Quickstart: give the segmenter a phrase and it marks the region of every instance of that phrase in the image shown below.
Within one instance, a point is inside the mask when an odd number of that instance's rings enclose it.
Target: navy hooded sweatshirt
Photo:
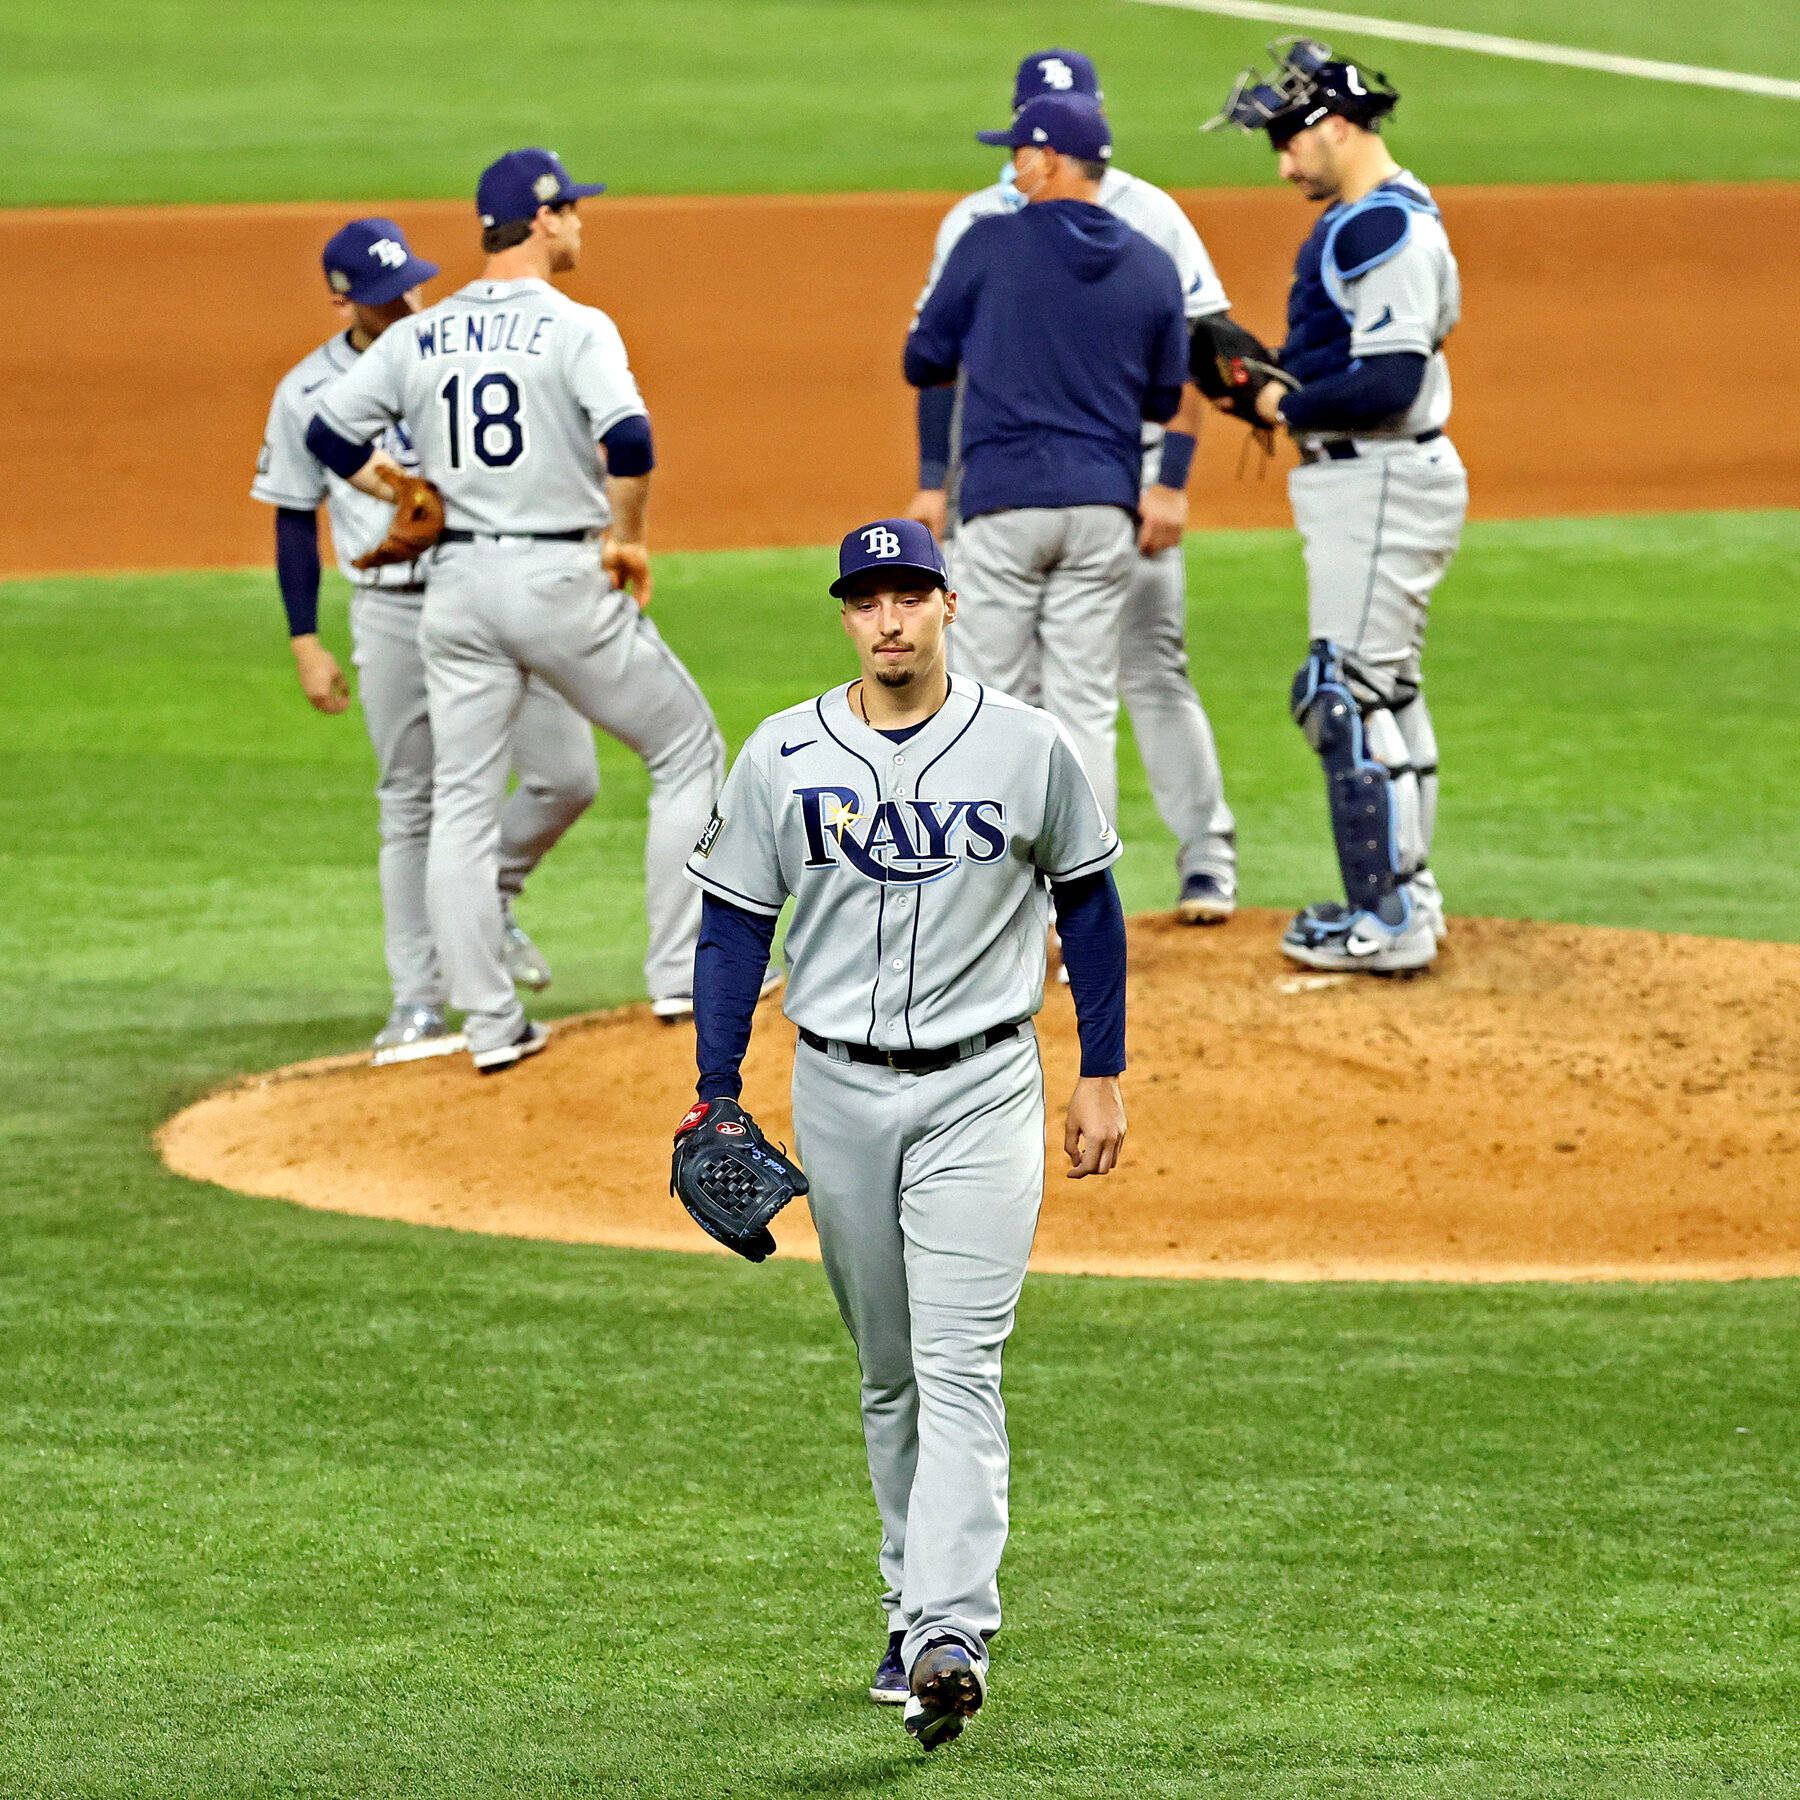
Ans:
[[[1168,254],[1111,213],[1087,202],[1055,199],[976,221],[959,240],[914,325],[905,352],[905,378],[919,388],[942,385],[964,370],[960,512],[965,519],[1005,508],[1113,504],[1136,513],[1141,479],[1140,422],[1173,417],[1187,373],[1187,338],[1180,278]]]

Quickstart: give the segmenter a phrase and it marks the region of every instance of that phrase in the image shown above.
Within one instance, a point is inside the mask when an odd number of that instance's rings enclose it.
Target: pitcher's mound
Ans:
[[[1414,981],[1305,975],[1277,953],[1284,916],[1263,911],[1207,931],[1148,917],[1131,923],[1130,1134],[1122,1169],[1106,1179],[1062,1180],[1060,1113],[1078,1066],[1069,993],[1053,987],[1040,1022],[1051,1103],[1052,1168],[1033,1267],[1051,1271],[1288,1279],[1660,1279],[1800,1275],[1800,947],[1462,918],[1435,969]],[[159,1136],[169,1166],[196,1179],[317,1207],[479,1231],[663,1249],[715,1250],[667,1194],[670,1134],[693,1093],[693,1036],[634,1008],[559,1022],[549,1053],[496,1079],[476,1078],[464,1056],[375,1070],[361,1056],[299,1066],[217,1092],[175,1117]],[[774,1136],[792,1139],[785,1087],[794,1034],[772,1001],[761,1007],[744,1100]],[[776,1221],[783,1256],[818,1256],[803,1205]]]

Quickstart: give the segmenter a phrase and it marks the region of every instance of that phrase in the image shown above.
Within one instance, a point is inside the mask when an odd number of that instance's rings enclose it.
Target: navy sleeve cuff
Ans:
[[[905,378],[909,384],[922,389],[943,386],[953,383],[956,377],[957,369],[955,364],[944,364],[933,361],[909,338],[904,354],[903,369]]]
[[[655,467],[655,461],[650,420],[644,414],[632,414],[618,421],[599,439],[606,455],[608,475],[630,477],[646,475]]]
[[[315,416],[309,424],[305,439],[307,449],[321,464],[348,481],[367,463],[373,453],[373,444],[357,443],[341,436],[327,424],[322,417]]]
[[[699,1099],[737,1098],[742,1090],[741,1063],[750,1041],[754,1013],[768,965],[776,924],[775,918],[752,913],[709,894],[703,894],[701,925],[695,954],[693,990]]]
[[[918,484],[921,489],[939,489],[945,486],[951,452],[951,427],[955,404],[955,392],[953,387],[932,386],[920,389],[917,405],[917,422],[919,446],[919,473]]]
[[[1122,905],[1110,869],[1051,887],[1064,959],[1076,1008],[1083,1078],[1120,1075],[1126,1066],[1125,1037],[1127,947]]]

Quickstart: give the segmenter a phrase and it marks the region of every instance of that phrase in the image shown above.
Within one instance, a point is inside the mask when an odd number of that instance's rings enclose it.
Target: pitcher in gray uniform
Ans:
[[[275,508],[277,571],[299,683],[314,708],[331,715],[348,709],[350,690],[335,659],[316,634],[320,575],[317,510],[325,504],[339,569],[353,585],[350,616],[360,703],[377,762],[384,947],[392,988],[392,1011],[373,1044],[378,1064],[462,1049],[463,1037],[448,1031],[442,1014],[449,994],[427,914],[426,865],[432,806],[432,744],[418,631],[424,592],[424,567],[403,564],[362,571],[352,564],[385,536],[389,509],[325,468],[305,447],[306,428],[323,396],[384,331],[418,311],[420,286],[439,271],[415,255],[393,220],[354,220],[328,240],[322,258],[330,298],[344,328],[296,364],[275,390],[251,495]],[[595,797],[597,777],[591,729],[554,691],[533,679],[511,736],[512,763],[519,783],[502,811],[498,879],[504,922],[504,959],[514,981],[541,990],[550,980],[549,965],[511,914],[526,877]],[[403,468],[417,468],[405,431],[395,425],[381,437],[381,448]]]
[[[1167,426],[1143,422],[1139,545],[1120,622],[1118,681],[1158,814],[1177,841],[1178,919],[1191,925],[1221,924],[1235,909],[1237,863],[1234,817],[1227,801],[1214,734],[1189,672],[1186,581],[1182,544],[1188,509],[1186,487],[1206,404],[1191,385]],[[1100,179],[1096,202],[1166,252],[1177,268],[1188,323],[1229,310],[1227,296],[1194,224],[1170,194],[1111,164]],[[961,463],[955,389],[927,388],[919,395],[920,486],[907,511],[943,537],[950,535]],[[977,220],[1019,211],[1026,203],[1009,160],[996,182],[957,201],[939,225],[929,272],[915,312],[926,305],[956,244]],[[1042,94],[1077,93],[1103,101],[1093,61],[1078,51],[1055,49],[1031,53],[1018,64],[1013,97],[1014,113]],[[1039,704],[1042,694],[1021,690],[1017,696]]]
[[[833,589],[861,666],[860,678],[765,720],[742,749],[687,869],[707,898],[694,976],[700,1099],[733,1098],[776,918],[791,897],[785,1012],[800,1029],[792,1082],[795,1126],[828,1279],[859,1353],[864,1437],[882,1529],[879,1563],[889,1640],[870,1697],[905,1704],[905,1725],[927,1750],[953,1737],[985,1696],[989,1640],[1002,1622],[996,1575],[1008,1529],[1008,1457],[1000,1371],[1043,1197],[1044,1093],[1032,1022],[1043,1001],[1045,932],[1054,907],[1080,1026],[1083,1072],[1067,1108],[1064,1142],[1072,1177],[1109,1172],[1123,1142],[1125,926],[1109,868],[1121,849],[1066,730],[1049,714],[946,669],[946,636],[958,613],[937,541],[917,521],[882,519],[847,535]]]
[[[1430,600],[1459,544],[1468,504],[1467,473],[1445,429],[1451,410],[1450,381],[1442,345],[1460,317],[1460,275],[1437,207],[1424,185],[1394,161],[1378,131],[1399,97],[1381,75],[1335,58],[1324,44],[1300,38],[1276,45],[1277,69],[1267,78],[1247,70],[1213,124],[1267,131],[1282,177],[1325,208],[1297,258],[1279,364],[1288,382],[1267,381],[1254,400],[1263,420],[1289,429],[1301,454],[1288,486],[1307,565],[1310,647],[1292,690],[1291,712],[1322,760],[1346,902],[1315,903],[1297,915],[1281,941],[1287,956],[1311,968],[1387,973],[1417,970],[1433,962],[1446,928],[1441,892],[1429,867],[1438,789],[1438,745],[1423,690],[1421,656]]]
[[[703,694],[644,613],[652,589],[644,526],[653,456],[649,420],[615,324],[602,312],[565,299],[547,278],[577,266],[582,235],[577,200],[603,189],[575,183],[548,150],[511,152],[484,171],[476,196],[488,260],[481,278],[386,334],[331,391],[307,435],[315,455],[369,492],[387,492],[370,439],[403,422],[424,475],[442,491],[448,525],[429,565],[421,633],[436,754],[429,890],[433,922],[477,1070],[494,1073],[543,1048],[546,1033],[526,1020],[501,962],[502,923],[494,888],[507,737],[534,675],[644,760],[652,780],[645,874],[649,937],[644,976],[658,1017],[688,1017],[699,897],[682,878],[682,863],[711,808],[724,767],[724,744]]]

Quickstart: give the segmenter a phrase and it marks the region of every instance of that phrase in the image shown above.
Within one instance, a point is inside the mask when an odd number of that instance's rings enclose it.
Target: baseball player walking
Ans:
[[[582,243],[578,200],[604,189],[573,182],[552,152],[528,148],[503,156],[482,174],[476,199],[488,261],[481,278],[382,337],[319,406],[306,440],[323,463],[370,492],[392,494],[370,440],[395,424],[406,425],[423,475],[442,491],[447,526],[429,564],[421,631],[436,761],[428,882],[432,919],[477,1069],[493,1073],[543,1049],[548,1034],[526,1019],[501,961],[502,923],[495,887],[507,739],[533,674],[644,760],[652,779],[646,856],[649,944],[644,973],[655,1012],[668,1020],[688,1016],[700,898],[682,878],[683,859],[706,820],[724,767],[724,744],[703,694],[642,611],[652,592],[644,529],[653,456],[650,423],[613,321],[560,295],[548,278],[576,267]]]
[[[917,521],[882,519],[846,535],[834,586],[861,677],[767,719],[745,744],[687,869],[707,898],[694,975],[700,1100],[681,1125],[684,1134],[740,1091],[739,1069],[777,916],[792,897],[785,1010],[799,1028],[793,1075],[794,1120],[828,1279],[858,1350],[867,1458],[882,1525],[880,1564],[890,1639],[870,1696],[904,1704],[904,1724],[927,1751],[955,1737],[985,1696],[989,1640],[1002,1622],[996,1574],[1008,1528],[1008,1443],[1000,1389],[1002,1350],[1013,1323],[1043,1191],[1045,1122],[1042,1077],[1031,1020],[1043,1003],[1044,933],[1054,905],[1080,1026],[1083,1071],[1067,1110],[1064,1144],[1074,1178],[1110,1171],[1123,1141],[1125,926],[1110,868],[1120,850],[1068,733],[1053,717],[946,667],[946,634],[962,628],[939,546]]]
[[[426,896],[427,849],[432,811],[432,743],[418,633],[425,570],[415,563],[360,570],[352,560],[374,549],[387,532],[388,508],[325,468],[305,446],[306,427],[326,392],[388,328],[418,312],[420,287],[439,271],[412,253],[400,228],[388,219],[353,220],[327,242],[322,259],[332,303],[344,327],[297,364],[276,388],[251,493],[275,508],[276,566],[300,686],[317,711],[338,715],[349,707],[349,687],[335,659],[316,634],[320,578],[317,508],[326,504],[339,568],[353,585],[350,618],[360,703],[377,762],[384,945],[393,992],[392,1010],[373,1045],[377,1062],[401,1061],[463,1047],[444,1022],[447,989],[430,924]],[[501,811],[499,873],[506,971],[518,984],[542,990],[551,979],[548,963],[512,917],[511,906],[531,870],[583,812],[598,788],[591,729],[555,692],[535,678],[529,683],[510,742],[519,784]],[[401,468],[417,468],[410,441],[397,425],[381,436],[381,447]]]
[[[1143,422],[1139,545],[1121,620],[1118,690],[1132,721],[1157,811],[1178,842],[1178,918],[1189,924],[1223,923],[1235,909],[1236,875],[1235,820],[1228,805],[1213,731],[1190,677],[1186,638],[1187,598],[1181,540],[1187,519],[1187,482],[1206,402],[1190,385],[1168,427]],[[1109,164],[1101,177],[1096,202],[1164,250],[1177,267],[1188,321],[1225,312],[1230,304],[1199,235],[1179,205],[1160,189]],[[946,537],[958,463],[954,388],[924,388],[919,395],[920,486],[907,512]],[[1009,161],[997,182],[956,202],[940,225],[920,308],[936,288],[951,251],[976,220],[1016,211],[1026,204]],[[1092,60],[1077,51],[1054,49],[1031,54],[1019,63],[1013,97],[1014,113],[1042,94],[1073,93],[1103,99]]]
[[[955,641],[955,667],[988,687],[1038,700],[1067,727],[1109,821],[1117,816],[1116,730],[1122,619],[1138,559],[1142,421],[1167,422],[1179,409],[1188,368],[1181,278],[1168,254],[1096,202],[1111,150],[1110,128],[1093,98],[1061,92],[1030,100],[1007,129],[979,134],[981,141],[1009,146],[1024,208],[976,220],[954,245],[912,328],[903,358],[906,380],[923,390],[963,380],[961,514],[951,553],[964,613]]]
[[[1251,395],[1258,420],[1290,430],[1301,454],[1288,486],[1307,566],[1310,648],[1292,692],[1291,711],[1325,766],[1332,826],[1348,903],[1322,902],[1299,912],[1282,939],[1285,954],[1309,967],[1387,972],[1419,969],[1433,961],[1445,930],[1442,896],[1427,864],[1435,824],[1439,751],[1422,689],[1421,654],[1430,599],[1457,549],[1469,499],[1465,467],[1444,430],[1452,404],[1443,344],[1460,314],[1459,274],[1439,213],[1426,187],[1391,157],[1378,129],[1399,98],[1382,76],[1334,58],[1325,45],[1300,38],[1287,47],[1267,80],[1247,70],[1214,123],[1267,131],[1282,177],[1325,209],[1297,257],[1279,366],[1285,380],[1265,380]]]

